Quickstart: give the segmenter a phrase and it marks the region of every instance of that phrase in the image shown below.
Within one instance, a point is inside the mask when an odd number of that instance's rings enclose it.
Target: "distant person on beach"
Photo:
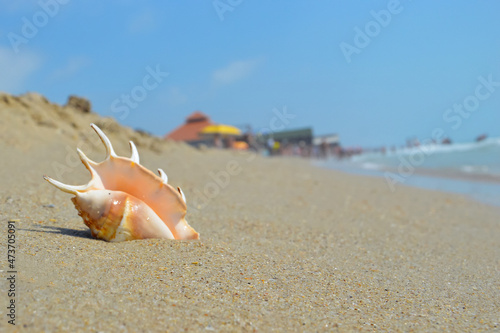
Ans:
[[[320,146],[320,158],[322,158],[326,159],[328,155],[328,143],[323,139]]]
[[[219,149],[223,148],[223,144],[222,141],[220,134],[215,134],[214,139],[214,147],[218,149]]]
[[[343,150],[340,145],[338,145],[333,148],[333,153],[338,159],[339,157],[339,159],[343,157]]]
[[[258,147],[254,137],[250,130],[244,135],[243,139],[248,145],[250,150],[255,151],[259,150],[258,149]]]
[[[233,144],[235,140],[234,137],[230,136],[225,136],[223,139],[223,144],[224,148],[228,149],[233,147]]]
[[[273,155],[279,155],[280,153],[280,151],[281,145],[279,141],[275,141],[273,147]]]
[[[484,140],[488,137],[487,134],[483,134],[481,135],[476,138],[476,142],[480,142]]]
[[[270,137],[267,141],[267,146],[269,153],[270,157],[271,156],[273,155],[273,151],[275,142],[273,138]]]

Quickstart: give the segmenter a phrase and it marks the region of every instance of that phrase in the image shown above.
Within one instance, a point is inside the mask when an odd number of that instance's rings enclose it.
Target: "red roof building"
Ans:
[[[206,140],[202,138],[198,134],[207,126],[213,124],[209,117],[200,111],[196,111],[188,116],[185,123],[166,135],[165,138],[177,141],[184,141],[191,144],[197,144]]]

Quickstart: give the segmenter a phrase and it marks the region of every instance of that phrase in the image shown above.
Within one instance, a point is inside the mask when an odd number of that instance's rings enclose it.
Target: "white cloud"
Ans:
[[[25,51],[20,53],[15,53],[11,48],[0,47],[0,91],[3,91],[11,93],[17,93],[22,92],[26,89],[24,86],[27,79],[40,68],[41,62],[41,58],[36,54]]]
[[[80,56],[81,57],[74,57],[69,59],[65,66],[58,69],[53,72],[51,78],[54,80],[62,80],[70,78],[79,72],[79,71],[90,63],[90,61],[88,58]]]
[[[151,31],[158,27],[158,21],[156,16],[154,12],[150,9],[144,9],[136,16],[130,21],[129,26],[129,31],[134,34],[146,33]]]
[[[218,85],[222,85],[231,84],[241,80],[251,75],[258,65],[260,61],[256,60],[248,60],[244,61],[235,61],[231,63],[225,67],[217,70],[213,72],[212,79],[214,84]]]

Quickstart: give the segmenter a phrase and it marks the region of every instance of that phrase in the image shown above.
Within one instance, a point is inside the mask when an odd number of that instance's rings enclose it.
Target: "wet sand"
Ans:
[[[80,114],[72,109],[64,112],[31,97],[34,101],[24,109],[15,102],[0,104],[0,150],[2,154],[0,173],[0,212],[3,227],[1,247],[7,252],[7,220],[16,220],[17,316],[15,329],[7,323],[6,255],[3,260],[0,331],[6,328],[22,331],[225,331],[484,331],[498,329],[500,322],[500,209],[471,201],[463,196],[403,187],[392,193],[383,180],[316,168],[299,159],[269,159],[234,152],[198,151],[182,145],[161,142],[115,125],[103,126],[119,155],[129,155],[127,140],[137,141],[142,164],[152,170],[164,168],[172,186],[181,186],[188,199],[188,221],[201,235],[200,241],[147,240],[113,243],[93,239],[70,201],[71,195],[60,192],[41,178],[45,174],[67,183],[84,184],[90,177],[75,153],[77,145],[96,161],[104,158],[104,149],[89,126],[89,122],[104,121],[94,114]],[[227,177],[228,163],[238,166],[237,171]],[[42,105],[38,113],[32,113],[37,105]],[[54,124],[43,124],[49,118]]]

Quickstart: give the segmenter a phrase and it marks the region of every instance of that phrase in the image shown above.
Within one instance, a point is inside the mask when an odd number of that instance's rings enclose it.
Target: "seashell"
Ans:
[[[75,195],[72,200],[84,222],[90,229],[93,237],[113,242],[137,239],[155,238],[178,239],[198,239],[199,235],[185,220],[187,208],[185,195],[179,187],[175,189],[167,183],[168,179],[164,171],[158,168],[159,177],[139,164],[139,153],[133,142],[129,142],[132,154],[130,158],[123,157],[116,155],[109,139],[95,124],[91,124],[106,148],[106,159],[99,163],[92,161],[79,149],[77,150],[82,162],[89,171],[92,177],[88,184],[79,186],[67,185],[44,175],[44,179],[62,191]]]

